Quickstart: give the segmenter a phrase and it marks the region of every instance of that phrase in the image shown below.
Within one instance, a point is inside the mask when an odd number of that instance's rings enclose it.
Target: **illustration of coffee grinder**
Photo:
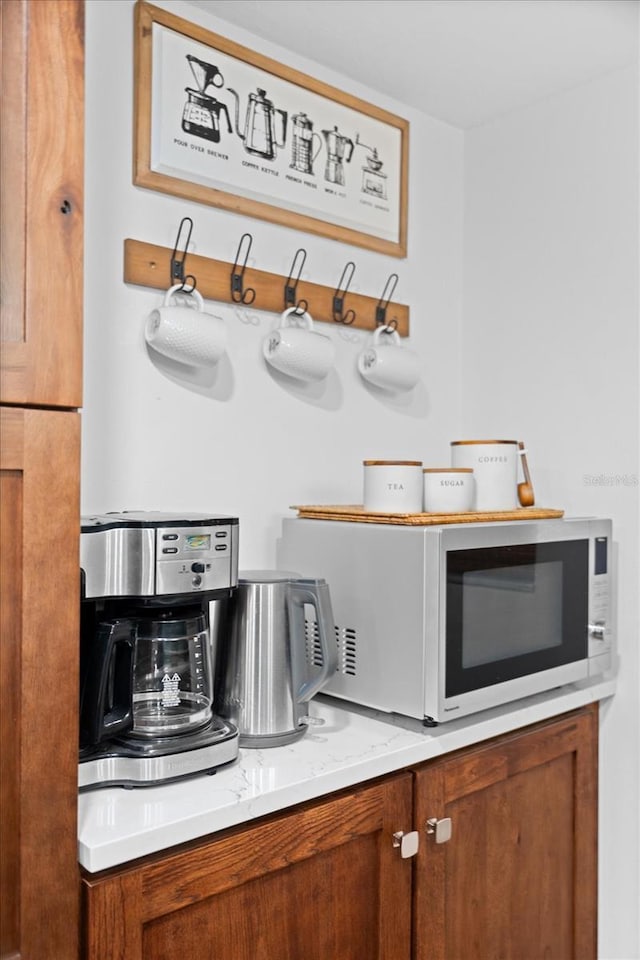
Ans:
[[[313,174],[313,164],[322,146],[322,141],[318,133],[313,131],[313,123],[304,112],[296,113],[291,119],[292,129],[292,150],[290,168],[306,174]],[[314,139],[318,141],[317,149],[313,153]]]
[[[224,111],[227,121],[228,132],[232,133],[231,121],[226,105],[211,95],[209,88],[221,88],[224,83],[224,78],[217,67],[187,53],[186,57],[197,85],[198,90],[188,87],[184,89],[189,99],[184,106],[182,118],[182,129],[187,133],[198,136],[216,143],[220,141],[220,112]]]
[[[344,163],[350,163],[355,145],[351,139],[339,133],[337,126],[334,126],[332,130],[323,130],[327,151],[327,157],[325,169],[325,181],[345,186],[345,178]],[[348,147],[350,147],[348,155],[345,155]]]
[[[358,133],[356,133],[356,145],[360,146],[369,151],[369,155],[365,158],[365,164],[362,168],[362,182],[361,191],[382,200],[387,200],[387,175],[381,172],[383,161],[380,160],[376,148],[368,146],[361,141]]]

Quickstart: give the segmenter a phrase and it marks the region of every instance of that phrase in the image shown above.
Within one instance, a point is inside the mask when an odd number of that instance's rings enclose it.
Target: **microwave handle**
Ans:
[[[312,677],[302,681],[295,695],[298,703],[308,702],[325,685],[336,671],[338,664],[338,653],[335,635],[335,625],[331,604],[328,583],[321,581],[306,581],[290,583],[289,604],[292,649],[291,656],[295,683],[305,675],[304,664],[304,604],[310,604],[315,608],[319,642],[323,661],[322,668]]]

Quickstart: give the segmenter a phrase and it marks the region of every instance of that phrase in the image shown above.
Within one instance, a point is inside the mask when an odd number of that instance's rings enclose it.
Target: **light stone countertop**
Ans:
[[[302,738],[289,745],[266,749],[241,749],[238,759],[210,776],[206,774],[165,785],[132,789],[112,786],[79,794],[78,821],[78,848],[80,865],[94,873],[185,842],[204,837],[224,829],[445,754],[608,697],[615,693],[615,679],[600,679],[582,681],[428,729],[415,720],[380,713],[320,695],[312,702],[310,714],[321,723],[310,726]]]

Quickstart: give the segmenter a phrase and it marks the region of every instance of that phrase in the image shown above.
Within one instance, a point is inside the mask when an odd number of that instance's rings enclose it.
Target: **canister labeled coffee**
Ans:
[[[452,466],[458,468],[469,468],[474,471],[475,487],[474,509],[478,511],[499,511],[516,509],[518,505],[517,487],[518,441],[512,440],[469,440],[451,442],[451,458]]]

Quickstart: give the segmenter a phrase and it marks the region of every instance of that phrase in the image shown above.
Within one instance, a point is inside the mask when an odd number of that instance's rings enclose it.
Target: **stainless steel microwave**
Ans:
[[[440,723],[605,672],[611,667],[613,640],[612,605],[612,521],[592,518],[418,526],[285,518],[278,548],[278,565],[302,575],[325,578],[330,588],[339,652],[339,668],[323,692],[358,704],[423,720],[427,724]],[[309,656],[315,657],[314,624],[307,624]]]

